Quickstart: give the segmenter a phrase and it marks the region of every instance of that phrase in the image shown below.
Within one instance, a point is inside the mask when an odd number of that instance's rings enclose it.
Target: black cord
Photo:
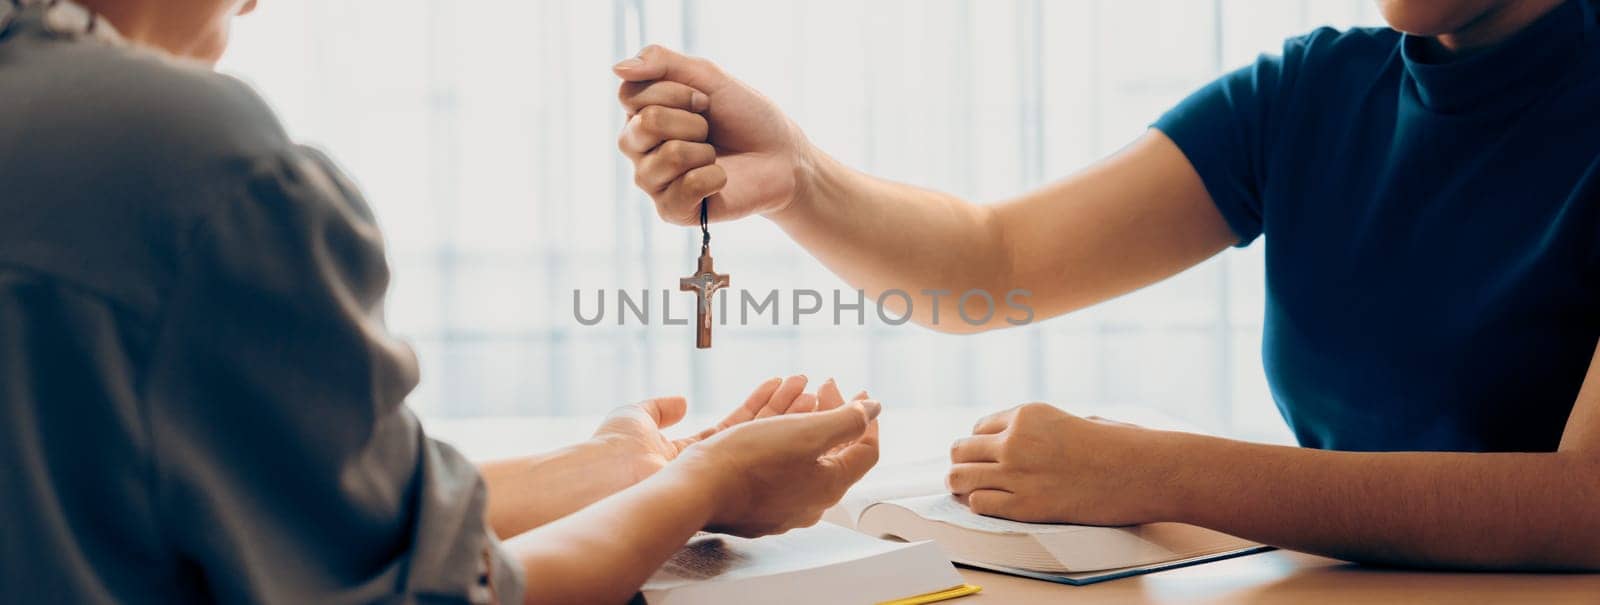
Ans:
[[[702,247],[708,247],[711,238],[708,227],[708,212],[709,198],[703,199],[700,205],[700,227],[702,231],[703,238],[702,243]]]

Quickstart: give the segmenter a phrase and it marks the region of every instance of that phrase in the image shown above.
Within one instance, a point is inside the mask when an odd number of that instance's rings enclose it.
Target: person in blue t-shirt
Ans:
[[[1083,419],[1037,402],[990,415],[953,446],[949,484],[976,512],[1021,520],[1116,524],[1182,520],[1283,547],[1368,562],[1465,568],[1600,569],[1600,364],[1593,363],[1600,326],[1600,31],[1593,0],[1381,0],[1390,28],[1319,29],[1194,92],[1127,148],[1076,175],[992,207],[876,178],[843,166],[817,148],[773,103],[708,61],[654,46],[614,66],[629,119],[619,143],[664,220],[691,225],[706,197],[712,221],[763,214],[844,279],[874,296],[892,290],[913,294],[908,310],[917,322],[955,333],[1005,327],[1016,316],[995,312],[979,326],[956,320],[947,297],[943,322],[936,320],[935,292],[1031,290],[1028,303],[1041,318],[1058,315],[1113,298],[1178,273],[1232,246],[1267,238],[1263,358],[1274,398],[1303,448],[1260,445]],[[991,301],[972,295],[968,317],[983,318]]]

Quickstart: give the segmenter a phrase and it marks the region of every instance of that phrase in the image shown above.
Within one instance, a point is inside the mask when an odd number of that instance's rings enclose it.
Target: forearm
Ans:
[[[1540,453],[1352,453],[1252,444],[1192,435],[1176,435],[1165,457],[1173,462],[1168,498],[1175,508],[1166,516],[1269,544],[1356,561],[1391,564],[1490,569],[1600,569],[1600,459],[1580,452]]]
[[[503,540],[570,514],[638,482],[642,477],[631,463],[603,442],[592,440],[548,453],[482,463],[478,467],[488,487],[489,500],[487,513],[490,525]]]
[[[950,195],[883,180],[846,167],[821,152],[809,154],[795,199],[789,206],[768,216],[835,274],[875,299],[888,290],[902,291],[911,298],[911,319],[947,331],[972,331],[976,329],[956,315],[956,299],[967,290],[984,290],[994,297],[997,317],[1006,314],[1005,291],[1010,285],[1008,254],[990,209]],[[887,311],[899,316],[905,312],[905,298],[896,295],[882,298]],[[968,315],[975,319],[984,314],[983,300],[971,297]],[[937,297],[939,320],[934,322],[934,304]]]
[[[577,603],[626,603],[649,576],[709,521],[714,500],[713,490],[702,481],[681,473],[664,472],[598,502],[594,505],[523,534],[506,544],[520,563],[530,586],[524,602],[544,604]]]
[[[1216,254],[1236,240],[1182,151],[1161,133],[1153,130],[1122,151],[1063,180],[994,205],[975,205],[954,197],[877,179],[843,166],[820,153],[805,154],[797,196],[789,207],[770,215],[786,232],[847,282],[875,294],[896,288],[914,296],[913,319],[925,325],[932,323],[932,301],[924,290],[947,291],[937,329],[966,332],[1009,325],[1008,320],[1025,321],[1052,317],[1121,295],[1175,274]],[[994,298],[996,313],[977,327],[954,315],[957,297],[970,290],[984,290]],[[989,308],[984,298],[969,297],[966,317],[981,319]],[[1004,297],[1015,291],[1030,313],[1019,313]]]

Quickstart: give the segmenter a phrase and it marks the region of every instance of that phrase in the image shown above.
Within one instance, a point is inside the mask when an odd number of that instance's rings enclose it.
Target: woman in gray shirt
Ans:
[[[379,234],[365,202],[324,156],[289,141],[273,114],[246,85],[208,70],[225,46],[229,19],[254,8],[254,0],[0,0],[0,521],[0,595],[23,602],[609,602],[626,600],[659,564],[702,527],[755,536],[811,523],[876,461],[876,403],[859,396],[848,404],[830,381],[809,395],[803,377],[767,381],[722,423],[690,439],[668,441],[658,430],[684,417],[684,400],[666,397],[618,409],[588,442],[558,451],[475,468],[447,445],[428,439],[402,402],[419,377],[414,354],[385,331],[380,315],[388,274]]]

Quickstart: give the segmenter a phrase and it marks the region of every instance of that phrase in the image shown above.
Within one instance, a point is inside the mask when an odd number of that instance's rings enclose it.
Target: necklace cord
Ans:
[[[702,247],[708,247],[711,238],[708,227],[708,211],[709,199],[707,198],[702,200],[700,207],[700,226],[702,233]]]

